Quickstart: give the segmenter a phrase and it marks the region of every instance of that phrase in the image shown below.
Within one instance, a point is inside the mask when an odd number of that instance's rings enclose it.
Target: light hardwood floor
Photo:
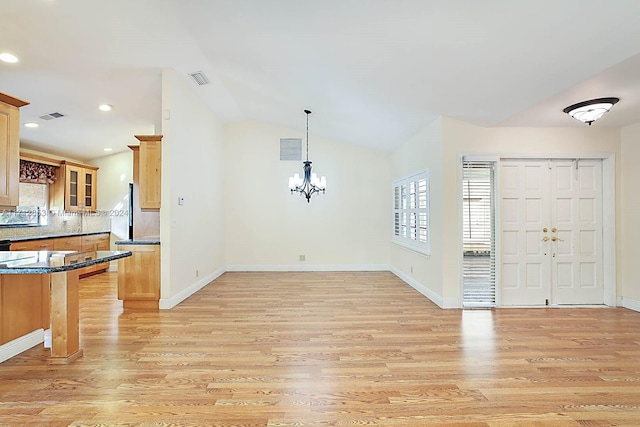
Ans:
[[[227,273],[172,310],[156,312],[124,310],[116,297],[116,273],[107,273],[81,280],[81,344],[85,355],[69,366],[48,365],[46,350],[40,345],[0,365],[0,426],[132,425],[183,426],[325,426],[364,425],[387,426],[640,426],[640,313],[622,309],[545,309],[441,310],[389,272],[369,273]]]

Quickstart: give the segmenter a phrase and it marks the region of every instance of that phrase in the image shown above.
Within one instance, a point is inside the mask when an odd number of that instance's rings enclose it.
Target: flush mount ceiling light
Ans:
[[[111,111],[113,107],[109,104],[102,104],[98,107],[100,111],[106,112]]]
[[[112,150],[112,148],[107,148],[109,147],[105,148],[102,150],[106,152],[111,152]]]
[[[0,60],[4,62],[10,63],[14,63],[18,62],[18,58],[12,54],[4,52],[6,53],[0,53]]]
[[[589,125],[600,118],[611,109],[611,107],[619,101],[619,98],[611,97],[599,98],[585,101],[566,107],[563,111],[578,120]]]
[[[307,116],[307,128],[306,132],[307,148],[307,152],[306,161],[303,162],[304,177],[300,177],[297,173],[293,176],[289,178],[289,187],[291,194],[297,192],[306,197],[308,203],[312,195],[320,192],[325,193],[326,185],[326,178],[324,175],[319,179],[316,173],[311,173],[312,167],[312,163],[309,159],[308,153],[309,139],[309,114],[311,114],[311,110],[304,110]]]
[[[25,121],[24,126],[30,128],[35,128],[39,127],[39,124],[34,122],[26,122]]]

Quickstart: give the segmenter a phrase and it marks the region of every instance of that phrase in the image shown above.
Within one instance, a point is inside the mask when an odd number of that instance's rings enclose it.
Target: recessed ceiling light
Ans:
[[[34,122],[26,122],[25,121],[24,126],[30,128],[35,128],[39,127],[39,124]]]
[[[111,111],[113,107],[111,105],[107,104],[102,104],[98,107],[101,111],[108,112],[106,111]]]
[[[112,148],[104,148],[103,150],[106,152],[111,152],[112,150]]]
[[[8,63],[14,63],[18,62],[18,58],[15,56],[9,53],[4,53],[0,54],[0,60],[1,60]]]

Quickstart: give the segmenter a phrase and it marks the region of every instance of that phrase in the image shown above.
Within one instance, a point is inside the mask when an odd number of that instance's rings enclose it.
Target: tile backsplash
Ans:
[[[71,213],[63,214],[59,213],[49,215],[49,224],[46,226],[36,226],[20,227],[6,226],[0,227],[0,239],[8,239],[35,236],[43,236],[76,233],[85,233],[105,231],[110,231],[111,219],[108,215]]]

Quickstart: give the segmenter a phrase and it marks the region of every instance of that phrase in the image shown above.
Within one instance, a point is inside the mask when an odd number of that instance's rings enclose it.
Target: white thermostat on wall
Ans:
[[[178,197],[178,205],[184,205],[184,197]]]

